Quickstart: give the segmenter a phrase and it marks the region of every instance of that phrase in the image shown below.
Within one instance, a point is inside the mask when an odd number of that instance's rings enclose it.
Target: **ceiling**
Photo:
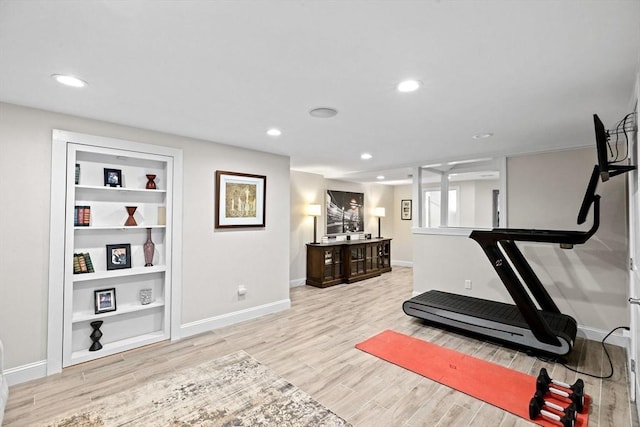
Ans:
[[[609,129],[629,111],[640,55],[640,1],[444,1],[126,1],[0,1],[0,101],[290,156],[292,169],[321,174],[329,178],[375,183],[377,175],[386,175],[383,183],[406,178],[412,166],[443,161],[551,150],[594,144],[592,114],[597,112]],[[75,75],[89,83],[83,89],[65,88],[49,77],[55,73]],[[407,77],[423,83],[419,91],[400,94],[395,86]],[[314,118],[308,112],[315,107],[333,107],[339,114],[331,118]],[[274,138],[265,134],[270,127],[280,128],[283,135]],[[478,133],[494,133],[490,139],[472,139]],[[359,158],[366,151],[373,156],[369,161]]]

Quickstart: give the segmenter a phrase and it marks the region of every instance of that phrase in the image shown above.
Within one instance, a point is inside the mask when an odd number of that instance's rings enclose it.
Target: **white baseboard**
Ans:
[[[411,261],[393,260],[391,260],[391,266],[409,267],[413,267],[413,262]]]
[[[608,337],[606,343],[622,347],[628,350],[630,347],[630,334],[628,330],[620,329]],[[578,336],[594,341],[601,342],[610,331],[606,331],[587,327],[578,326]]]
[[[290,288],[292,288],[306,285],[306,278],[302,278],[300,279],[290,280],[289,285]]]
[[[3,373],[10,387],[11,386],[47,376],[47,360],[40,360],[42,361],[34,362],[29,364],[7,369],[4,370]]]
[[[180,337],[184,338],[241,322],[289,309],[291,305],[290,299],[286,299],[271,303],[213,317],[181,325],[180,330]]]

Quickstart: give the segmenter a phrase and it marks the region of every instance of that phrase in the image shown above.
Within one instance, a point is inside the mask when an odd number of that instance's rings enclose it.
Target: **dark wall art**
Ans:
[[[327,234],[334,234],[360,232],[364,232],[364,194],[360,193],[331,190],[327,190]]]

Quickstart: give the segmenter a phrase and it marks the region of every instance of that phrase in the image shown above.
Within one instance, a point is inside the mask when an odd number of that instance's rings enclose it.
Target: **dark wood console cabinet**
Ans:
[[[391,239],[383,239],[358,240],[324,243],[307,243],[307,273],[306,284],[317,287],[327,287],[343,283],[350,283],[378,276],[385,272],[391,271]]]

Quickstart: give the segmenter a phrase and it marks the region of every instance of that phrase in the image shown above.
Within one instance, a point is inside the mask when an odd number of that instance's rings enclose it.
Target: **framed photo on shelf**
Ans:
[[[112,245],[106,245],[106,260],[107,270],[114,270],[118,269],[131,268],[131,251],[130,244],[114,244]]]
[[[412,218],[412,200],[410,199],[404,199],[406,200],[401,200],[401,219],[404,220],[411,220]]]
[[[215,210],[215,228],[265,227],[266,196],[266,176],[223,171],[216,171]]]
[[[96,290],[94,292],[95,310],[95,314],[98,314],[107,312],[116,311],[116,297],[115,288]]]
[[[122,174],[121,170],[117,169],[104,168],[104,186],[115,187],[122,187]]]

